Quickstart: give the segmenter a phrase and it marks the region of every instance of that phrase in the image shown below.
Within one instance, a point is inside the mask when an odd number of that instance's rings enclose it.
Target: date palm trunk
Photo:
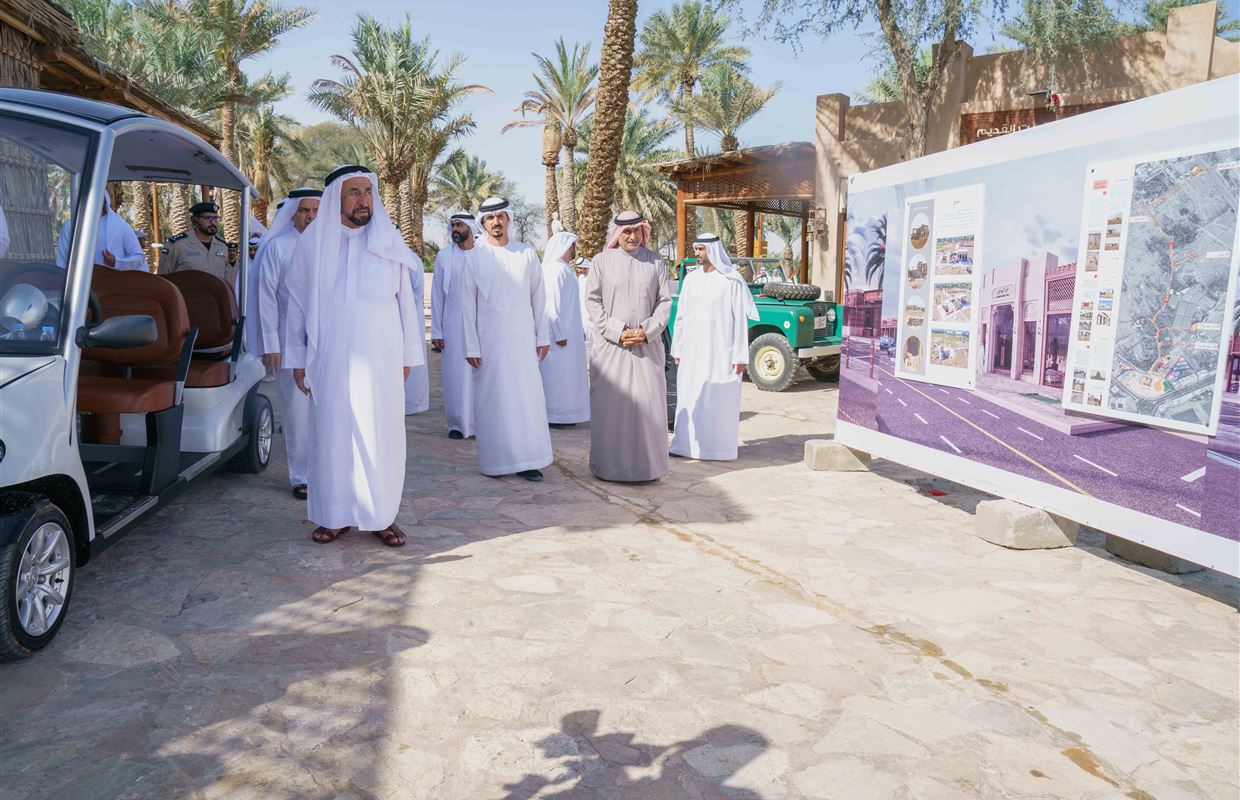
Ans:
[[[238,193],[223,189],[220,193],[219,201],[224,240],[231,242],[238,242],[241,234],[240,199]],[[222,153],[229,162],[239,166],[236,144],[236,127],[237,115],[235,102],[230,101],[225,103],[221,109],[221,121]]]
[[[407,178],[399,184],[400,209],[399,224],[402,233],[402,237],[407,245],[417,253],[414,244],[415,224],[413,220],[413,199],[412,178]]]
[[[546,234],[549,239],[553,232],[553,221],[558,212],[557,162],[553,161],[549,163],[543,162],[546,169],[545,192],[545,216]]]
[[[423,228],[424,228],[425,209],[428,201],[429,191],[429,186],[413,186],[409,212],[412,234],[410,242],[410,247],[419,258],[426,262],[425,244]]]
[[[563,141],[561,155],[561,177],[558,203],[561,222],[565,230],[573,233],[577,233],[577,207],[575,195],[575,169],[574,154],[577,141],[576,131],[570,127],[563,131]]]
[[[151,198],[151,184],[143,182],[133,183],[131,190],[131,198],[132,220],[136,229],[145,232],[147,246],[143,249],[149,269],[153,268],[155,259],[152,258],[152,250],[149,245],[156,241],[158,234],[154,229],[154,211]]]
[[[579,248],[582,255],[592,257],[605,246],[607,225],[613,207],[615,174],[621,146],[626,112],[628,105],[636,28],[637,0],[609,0],[608,11],[600,57],[600,68],[591,142],[591,156],[588,162]]]

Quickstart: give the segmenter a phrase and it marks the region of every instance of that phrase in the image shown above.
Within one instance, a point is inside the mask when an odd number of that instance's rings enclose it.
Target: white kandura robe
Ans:
[[[579,304],[581,312],[584,339],[587,361],[587,376],[589,370],[588,366],[592,351],[594,330],[590,320],[585,301],[588,283],[588,273],[581,275],[575,275],[578,290]]]
[[[103,252],[106,248],[115,258],[115,264],[113,268],[119,271],[130,270],[149,270],[144,252],[132,227],[116,211],[110,209],[99,218],[92,263],[104,264]],[[71,218],[62,225],[57,245],[56,260],[57,265],[63,268],[67,265],[73,238],[73,219]]]
[[[364,228],[344,229],[341,234],[335,282],[331,292],[330,314],[319,314],[316,354],[309,378],[311,392],[308,518],[315,524],[328,528],[352,527],[372,531],[384,530],[396,520],[405,481],[406,435],[403,409],[403,367],[424,363],[424,313],[415,303],[411,282],[402,273],[407,269],[394,261],[379,258],[365,248]],[[307,367],[306,309],[310,299],[291,292],[285,331],[285,357],[289,367]],[[299,269],[303,246],[294,253],[293,270]]]
[[[286,276],[300,234],[295,228],[267,243],[260,261],[253,266],[257,273],[257,296],[258,319],[248,322],[248,327],[255,327],[260,353],[283,353],[282,323],[286,316],[289,303],[289,290]],[[310,400],[296,387],[292,370],[283,365],[275,372],[275,381],[282,408],[281,428],[286,450],[290,486],[308,485],[308,469]]]
[[[423,341],[423,356],[421,365],[411,368],[409,376],[405,382],[405,415],[411,415],[421,413],[430,409],[430,398],[429,368],[425,354],[425,329],[421,333]],[[423,265],[419,258],[413,269],[409,272],[416,305],[425,319],[424,297],[425,277]]]
[[[549,345],[541,264],[534,249],[524,242],[511,241],[505,248],[479,242],[474,249],[474,258],[465,262],[462,313],[466,357],[481,357],[481,365],[475,372],[475,419],[478,459],[482,474],[496,476],[545,467],[552,462],[552,450],[536,347]]]
[[[716,271],[695,270],[682,281],[673,331],[672,357],[680,359],[677,375],[677,401],[674,436],[670,448],[671,453],[684,457],[707,460],[736,460],[738,451],[741,380],[733,365],[748,362],[748,323],[746,305],[747,285]]]
[[[454,243],[439,251],[435,259],[431,293],[432,327],[431,339],[443,339],[441,363],[441,380],[446,424],[449,431],[457,430],[467,437],[475,436],[474,410],[475,371],[465,360],[465,349],[462,313],[464,290],[463,273],[466,261],[472,260],[474,249],[464,250]]]
[[[546,308],[551,344],[548,356],[539,364],[546,402],[548,423],[571,424],[590,421],[589,384],[581,297],[575,274],[571,266],[557,258],[554,262],[543,267],[543,276],[546,298]],[[557,345],[561,341],[568,341],[564,348]]]

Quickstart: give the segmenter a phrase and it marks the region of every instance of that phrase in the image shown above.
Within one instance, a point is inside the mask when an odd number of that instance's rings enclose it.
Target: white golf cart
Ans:
[[[176,125],[124,108],[67,95],[31,90],[0,89],[0,661],[26,656],[50,643],[66,617],[77,569],[127,529],[224,464],[243,472],[258,472],[268,465],[273,424],[271,404],[258,390],[265,371],[256,355],[243,352],[247,251],[240,248],[240,299],[225,282],[206,272],[184,271],[162,277],[142,271],[119,271],[93,263],[107,180],[194,184],[241,192],[243,220],[248,220],[251,187],[243,175],[208,144]]]

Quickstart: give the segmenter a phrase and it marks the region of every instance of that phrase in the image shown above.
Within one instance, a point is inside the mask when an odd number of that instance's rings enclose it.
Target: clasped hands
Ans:
[[[646,334],[643,328],[638,327],[634,328],[627,328],[623,330],[619,337],[619,344],[624,348],[629,349],[647,342]]]

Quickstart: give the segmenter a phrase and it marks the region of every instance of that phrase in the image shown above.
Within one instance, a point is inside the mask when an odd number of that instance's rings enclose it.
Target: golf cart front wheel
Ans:
[[[64,514],[56,505],[44,500],[26,519],[16,540],[0,549],[0,578],[3,582],[4,601],[0,613],[0,662],[23,658],[44,647],[56,636],[67,613],[75,577],[72,528]]]
[[[753,383],[761,390],[778,392],[787,389],[794,382],[799,360],[783,335],[778,333],[767,333],[759,336],[750,344],[748,374]]]
[[[244,430],[247,440],[246,446],[228,463],[229,469],[234,472],[249,474],[256,474],[266,469],[270,459],[274,429],[274,415],[270,400],[263,394],[256,392],[247,399]]]

